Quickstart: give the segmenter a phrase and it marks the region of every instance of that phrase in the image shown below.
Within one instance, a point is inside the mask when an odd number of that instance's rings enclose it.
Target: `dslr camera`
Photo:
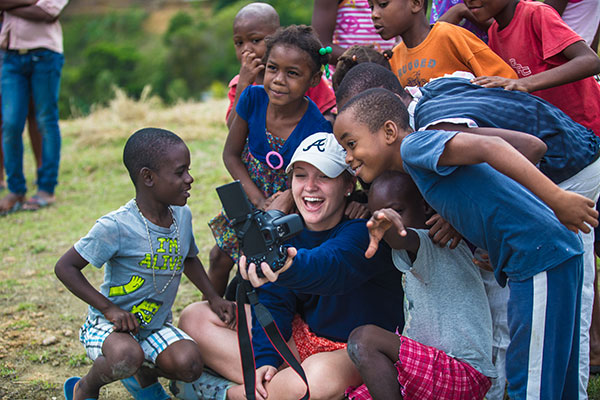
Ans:
[[[258,276],[265,277],[260,268],[261,263],[266,262],[274,272],[282,268],[287,258],[287,246],[283,245],[284,241],[299,233],[304,228],[300,215],[294,214],[287,215],[278,210],[263,211],[254,207],[247,197],[239,180],[216,188],[217,192],[226,214],[239,240],[242,253],[246,256],[248,265],[253,262],[257,267]]]

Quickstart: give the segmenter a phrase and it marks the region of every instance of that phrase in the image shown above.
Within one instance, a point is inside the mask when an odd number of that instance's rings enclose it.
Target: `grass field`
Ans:
[[[134,191],[121,159],[123,145],[130,134],[141,127],[154,126],[172,130],[185,139],[191,151],[194,182],[189,203],[193,213],[196,239],[203,262],[208,263],[208,252],[214,241],[206,223],[220,208],[214,187],[231,180],[221,161],[221,151],[226,135],[224,120],[226,100],[218,100],[205,103],[184,103],[165,109],[156,99],[143,97],[136,103],[119,94],[108,108],[96,110],[88,117],[61,122],[63,141],[60,177],[56,205],[33,213],[19,212],[0,219],[0,400],[62,399],[62,384],[67,377],[86,374],[90,364],[78,339],[78,330],[86,315],[86,305],[69,293],[55,277],[53,267],[57,260],[71,245],[88,232],[97,217],[117,208],[133,197]],[[184,306],[202,297],[184,277],[174,309],[176,319]],[[100,398],[115,400],[130,398],[118,382],[103,387]],[[100,285],[103,271],[89,266],[83,272],[93,284]],[[35,174],[30,150],[26,149],[25,164],[29,183],[33,181]],[[600,379],[592,379],[589,390],[591,399],[600,399]]]

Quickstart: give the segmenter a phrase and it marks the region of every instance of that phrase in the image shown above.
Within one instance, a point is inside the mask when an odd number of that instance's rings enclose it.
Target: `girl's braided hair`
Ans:
[[[347,49],[338,59],[335,71],[332,78],[332,82],[334,91],[338,88],[342,80],[349,70],[360,63],[369,62],[375,63],[383,66],[388,69],[391,69],[388,59],[390,57],[377,51],[373,45],[353,45]]]
[[[265,38],[266,46],[266,50],[262,62],[266,64],[271,51],[275,45],[280,45],[296,47],[306,52],[312,62],[312,72],[315,73],[319,71],[322,65],[327,65],[329,58],[329,54],[321,55],[319,51],[322,45],[311,26],[303,25],[291,25],[284,28],[278,28],[274,34],[270,35]]]

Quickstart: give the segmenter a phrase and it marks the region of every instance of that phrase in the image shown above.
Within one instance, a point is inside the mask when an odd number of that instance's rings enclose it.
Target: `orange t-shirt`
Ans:
[[[514,79],[518,77],[511,67],[507,64],[482,41],[469,31],[459,26],[443,22],[436,22],[424,41],[414,48],[407,48],[403,42],[399,43],[393,50],[393,55],[390,61],[391,67],[403,86],[424,86],[430,79],[442,77],[446,74],[451,74],[457,71],[465,71],[470,72],[476,76],[499,76]]]

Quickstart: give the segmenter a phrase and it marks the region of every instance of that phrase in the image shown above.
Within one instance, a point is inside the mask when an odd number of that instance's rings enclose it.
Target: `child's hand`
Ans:
[[[139,328],[139,323],[135,315],[120,308],[113,304],[105,311],[103,313],[106,319],[112,323],[113,323],[115,327],[115,331],[120,332],[131,332],[137,335]]]
[[[370,242],[365,254],[365,258],[371,258],[377,251],[379,242],[380,242],[385,234],[385,232],[393,226],[395,226],[400,236],[406,236],[407,232],[405,228],[401,217],[395,210],[387,208],[388,209],[382,209],[374,212],[372,216],[366,224],[369,231]]]
[[[208,299],[209,305],[212,310],[229,328],[234,329],[236,324],[236,303],[224,299],[221,297],[215,296]]]
[[[254,52],[247,51],[242,53],[241,60],[241,66],[239,76],[238,84],[245,88],[251,85],[255,82],[257,77],[260,72],[264,70],[265,66],[262,64],[262,60],[256,56]]]
[[[277,370],[274,366],[266,365],[261,367],[256,370],[256,399],[261,400],[267,399],[268,393],[265,387],[265,383],[270,381],[277,372]]]
[[[525,92],[529,92],[528,88],[521,79],[512,79],[494,76],[492,77],[484,76],[480,76],[482,77],[477,77],[471,80],[471,83],[477,84],[481,86],[489,88],[498,87],[502,87],[507,90],[521,91]]]
[[[473,259],[474,264],[478,267],[484,270],[492,272],[494,271],[493,267],[490,262],[489,258],[489,254],[486,252],[479,252],[481,253],[476,253],[475,257]]]
[[[370,217],[370,213],[367,207],[363,204],[355,201],[351,201],[346,207],[344,213],[349,219],[366,218]]]
[[[434,214],[426,223],[428,225],[432,225],[429,231],[429,235],[434,243],[441,247],[445,247],[451,241],[449,248],[454,250],[458,245],[462,237],[458,231],[442,217],[438,214]]]
[[[254,205],[257,209],[264,210],[267,208],[272,200],[271,198],[268,199],[264,197],[264,195],[250,200]]]
[[[580,230],[588,234],[591,230],[588,224],[594,227],[598,227],[598,213],[595,209],[595,205],[593,201],[576,193],[567,191],[560,189],[548,205],[550,206],[561,223],[570,230],[576,233]]]
[[[291,190],[287,188],[287,190],[274,193],[274,194],[265,201],[265,210],[279,210],[288,215],[293,209],[295,205],[292,195]]]

